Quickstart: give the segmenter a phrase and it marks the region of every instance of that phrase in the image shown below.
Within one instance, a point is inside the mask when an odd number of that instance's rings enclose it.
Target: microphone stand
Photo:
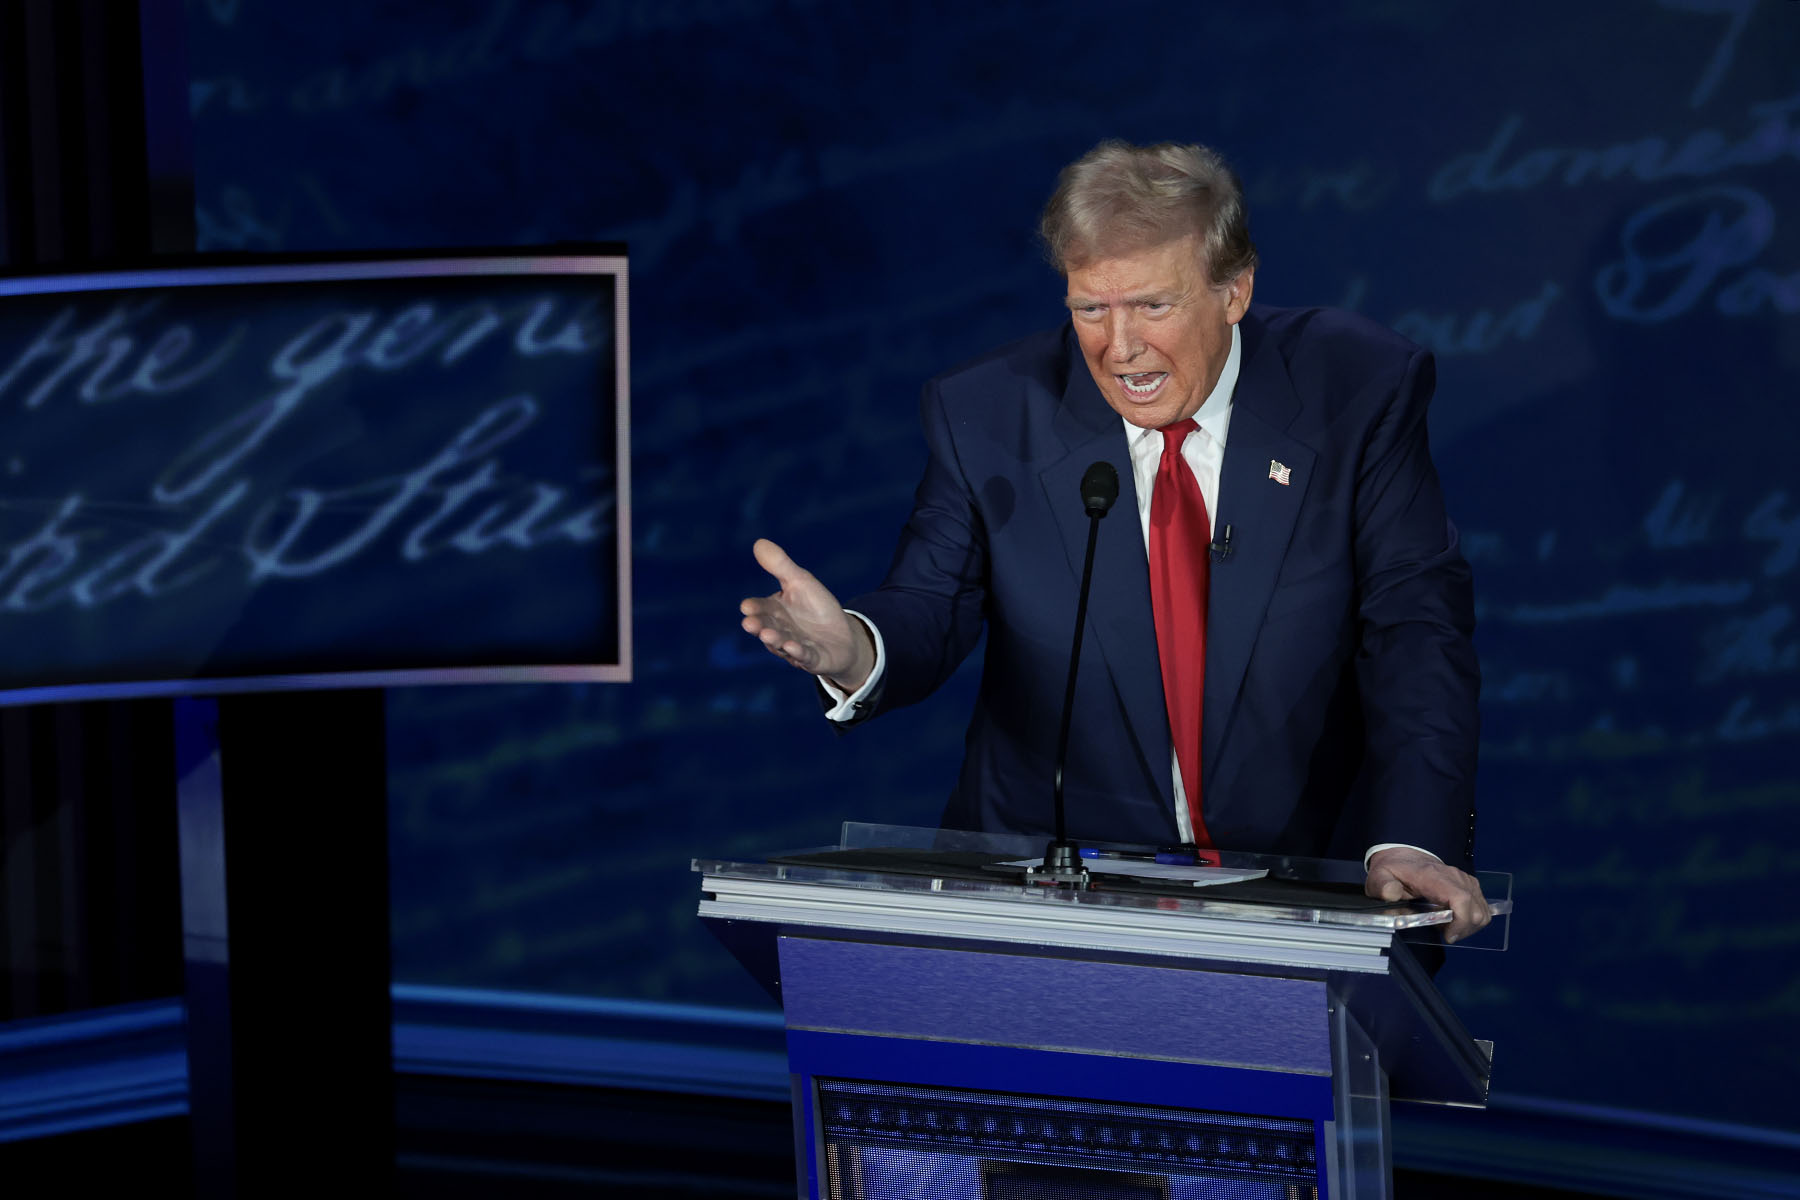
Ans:
[[[1080,584],[1074,633],[1053,780],[1055,837],[1048,845],[1043,863],[1026,870],[1027,882],[1087,889],[1092,885],[1091,877],[1081,857],[1079,847],[1067,838],[1064,776],[1080,656],[1100,520],[1110,509],[1118,494],[1118,473],[1108,462],[1094,462],[1083,476],[1081,491],[1089,522],[1084,564]]]

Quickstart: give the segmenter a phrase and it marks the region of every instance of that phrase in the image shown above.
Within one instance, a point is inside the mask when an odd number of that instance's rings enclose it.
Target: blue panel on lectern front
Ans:
[[[789,1026],[911,1038],[945,1038],[998,1045],[1027,1046],[1324,1074],[1331,1068],[1324,981],[1053,957],[785,936],[779,939],[784,1005]]]

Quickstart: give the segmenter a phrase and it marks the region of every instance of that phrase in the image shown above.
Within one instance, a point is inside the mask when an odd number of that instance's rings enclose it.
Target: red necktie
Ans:
[[[1153,488],[1150,515],[1149,560],[1154,622],[1171,735],[1191,817],[1195,843],[1204,848],[1212,845],[1202,817],[1200,752],[1204,685],[1205,635],[1209,571],[1210,521],[1198,482],[1180,452],[1181,443],[1198,425],[1190,418],[1160,429],[1165,442]]]

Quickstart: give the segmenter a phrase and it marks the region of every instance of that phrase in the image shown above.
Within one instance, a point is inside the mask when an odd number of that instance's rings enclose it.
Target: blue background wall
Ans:
[[[966,356],[1059,319],[1061,282],[1036,259],[1030,231],[1058,167],[1100,138],[1204,140],[1226,152],[1245,178],[1262,259],[1259,300],[1353,306],[1438,351],[1433,445],[1477,575],[1484,674],[1481,861],[1519,872],[1513,950],[1457,958],[1442,980],[1473,1033],[1499,1041],[1495,1086],[1508,1092],[1795,1128],[1800,1116],[1763,1101],[1800,1070],[1800,920],[1792,906],[1800,871],[1800,470],[1800,5],[1779,0],[1476,4],[869,4],[760,0],[454,0],[257,5],[207,0],[189,5],[200,249],[270,250],[624,239],[631,245],[637,681],[626,686],[405,690],[390,695],[397,975],[409,981],[746,1004],[760,1001],[694,920],[690,854],[749,855],[832,839],[841,818],[930,823],[952,776],[973,680],[842,741],[822,728],[808,687],[736,631],[737,598],[764,589],[747,548],[767,533],[847,595],[879,579],[922,461],[913,404],[921,380]]]

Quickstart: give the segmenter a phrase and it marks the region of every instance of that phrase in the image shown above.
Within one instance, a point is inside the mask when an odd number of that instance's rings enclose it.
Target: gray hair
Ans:
[[[1039,233],[1051,263],[1063,274],[1099,257],[1130,253],[1198,232],[1203,238],[1210,282],[1221,287],[1258,264],[1257,254],[1249,232],[1247,208],[1239,180],[1219,154],[1203,145],[1167,143],[1139,147],[1117,139],[1107,139],[1062,170],[1057,187],[1041,218]]]

